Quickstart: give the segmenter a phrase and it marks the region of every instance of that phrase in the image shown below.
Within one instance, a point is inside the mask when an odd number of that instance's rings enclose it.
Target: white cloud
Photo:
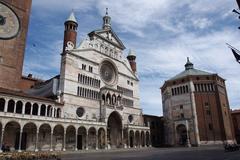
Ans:
[[[238,42],[237,27],[224,25],[224,21],[231,16],[231,11],[236,5],[233,1],[219,0],[215,1],[209,0],[203,0],[199,1],[193,0],[186,0],[182,1],[176,0],[137,0],[139,1],[127,0],[116,1],[108,0],[103,0],[99,1],[95,0],[73,0],[69,1],[63,0],[45,0],[37,1],[33,1],[33,7],[47,16],[50,13],[57,17],[60,12],[65,12],[67,17],[71,9],[75,9],[80,20],[79,31],[82,35],[82,31],[91,26],[82,29],[83,23],[89,23],[82,20],[83,14],[93,15],[92,17],[100,16],[105,14],[105,9],[107,6],[115,28],[112,29],[120,31],[120,37],[125,34],[131,35],[123,38],[124,43],[137,51],[137,56],[138,70],[141,82],[141,102],[145,113],[152,114],[161,114],[161,97],[159,88],[165,82],[163,81],[182,71],[188,55],[196,68],[207,71],[219,73],[223,78],[227,79],[226,83],[231,107],[236,107],[240,102],[238,95],[240,89],[239,74],[239,64],[235,63],[234,58],[230,51],[224,43],[228,42],[240,48],[235,42]],[[52,63],[49,64],[43,61],[47,56],[43,56],[41,60],[32,59],[32,63],[28,62],[26,69],[34,72],[42,74],[41,72],[36,72],[37,68],[47,72],[49,67],[59,70],[59,66],[60,56],[58,51],[61,46],[61,42],[57,39],[48,46],[56,46],[45,48],[50,50],[48,57]],[[61,28],[58,28],[58,32],[62,32]],[[95,24],[99,22],[91,22]]]

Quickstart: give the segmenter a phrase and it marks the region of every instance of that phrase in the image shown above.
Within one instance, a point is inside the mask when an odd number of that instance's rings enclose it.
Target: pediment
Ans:
[[[125,47],[122,42],[114,32],[112,29],[102,29],[100,30],[96,30],[92,32],[91,32],[88,34],[90,38],[94,36],[94,35],[110,43],[119,48],[123,50],[125,49]]]

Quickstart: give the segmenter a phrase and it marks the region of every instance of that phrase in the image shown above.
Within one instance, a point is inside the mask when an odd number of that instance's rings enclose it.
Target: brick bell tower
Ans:
[[[132,70],[135,74],[137,70],[136,67],[136,60],[135,62],[136,58],[136,54],[131,50],[130,50],[128,55],[127,58],[131,67]]]
[[[28,27],[29,20],[32,0],[0,0],[0,88],[5,88],[13,90],[19,90],[19,84],[22,79],[22,73],[24,57]]]
[[[74,49],[76,47],[76,43],[77,31],[78,24],[73,11],[72,11],[69,17],[65,22],[64,24],[65,26],[64,36],[63,49],[63,53],[64,53],[66,49]]]

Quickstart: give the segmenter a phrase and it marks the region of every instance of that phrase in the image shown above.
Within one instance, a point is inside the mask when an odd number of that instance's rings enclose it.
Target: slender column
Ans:
[[[149,131],[149,146],[152,147],[151,137],[151,133]]]
[[[98,150],[98,131],[96,131],[96,150]]]
[[[136,131],[134,131],[133,142],[133,147],[136,148]]]
[[[51,129],[51,133],[50,137],[51,135],[50,140],[50,151],[53,151],[52,146],[53,134],[53,129]]]
[[[78,149],[77,147],[78,141],[78,129],[76,129],[75,138],[75,151],[79,150]]]
[[[8,104],[9,99],[6,99],[5,102],[4,108],[4,112],[7,112]]]
[[[43,105],[39,105],[38,108],[38,116],[40,116],[41,106]]]
[[[19,142],[18,151],[19,152],[21,152],[21,148],[22,138],[22,128],[20,128]]]
[[[88,130],[86,133],[86,150],[88,150]]]
[[[39,151],[38,150],[38,140],[39,132],[39,128],[37,127],[36,135],[35,148],[35,152]]]
[[[128,146],[126,147],[130,148],[131,147],[130,144],[130,131],[128,131],[128,144],[127,142]]]
[[[27,103],[23,102],[22,110],[22,114],[25,114],[25,104]]]
[[[121,129],[121,138],[122,148],[124,148],[124,140],[123,133],[123,129]]]
[[[14,105],[14,113],[16,113],[16,108],[17,102],[13,101],[15,102]]]
[[[54,117],[54,107],[52,107],[51,113],[51,117]]]
[[[63,144],[63,151],[66,151],[65,147],[66,145],[66,129],[64,129]]]
[[[144,132],[144,144],[145,146],[143,147],[147,147],[146,140],[146,132]]]
[[[2,151],[2,147],[4,134],[4,128],[2,128],[2,132],[0,142],[0,154]],[[3,126],[2,125],[2,127],[3,127]]]
[[[141,133],[140,131],[139,138],[139,148],[143,147],[142,146],[142,140]]]
[[[108,147],[107,136],[107,130],[106,128],[105,135],[105,148],[107,151]]]
[[[31,103],[30,115],[32,115],[33,108],[33,104]]]

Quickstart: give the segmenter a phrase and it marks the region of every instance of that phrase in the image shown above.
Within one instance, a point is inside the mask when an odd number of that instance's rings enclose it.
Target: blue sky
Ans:
[[[78,44],[89,32],[102,27],[102,17],[105,13],[105,8],[109,7],[109,14],[112,19],[112,27],[126,47],[125,56],[130,49],[135,50],[137,55],[137,67],[140,80],[141,105],[145,114],[162,115],[162,106],[160,88],[166,80],[184,70],[184,65],[186,62],[186,56],[190,58],[196,68],[218,74],[227,80],[226,82],[230,105],[232,109],[240,108],[240,76],[239,72],[240,66],[235,60],[231,52],[227,47],[225,43],[229,43],[240,49],[239,36],[239,31],[237,28],[240,24],[236,15],[232,13],[232,9],[237,7],[235,0],[219,0],[215,1],[211,0],[186,0],[182,1],[176,0],[120,0],[122,1],[109,0],[33,0],[24,65],[24,74],[32,73],[36,78],[47,79],[55,75],[59,74],[60,64],[60,55],[62,48],[64,26],[63,24],[73,8],[79,24],[78,33]]]

